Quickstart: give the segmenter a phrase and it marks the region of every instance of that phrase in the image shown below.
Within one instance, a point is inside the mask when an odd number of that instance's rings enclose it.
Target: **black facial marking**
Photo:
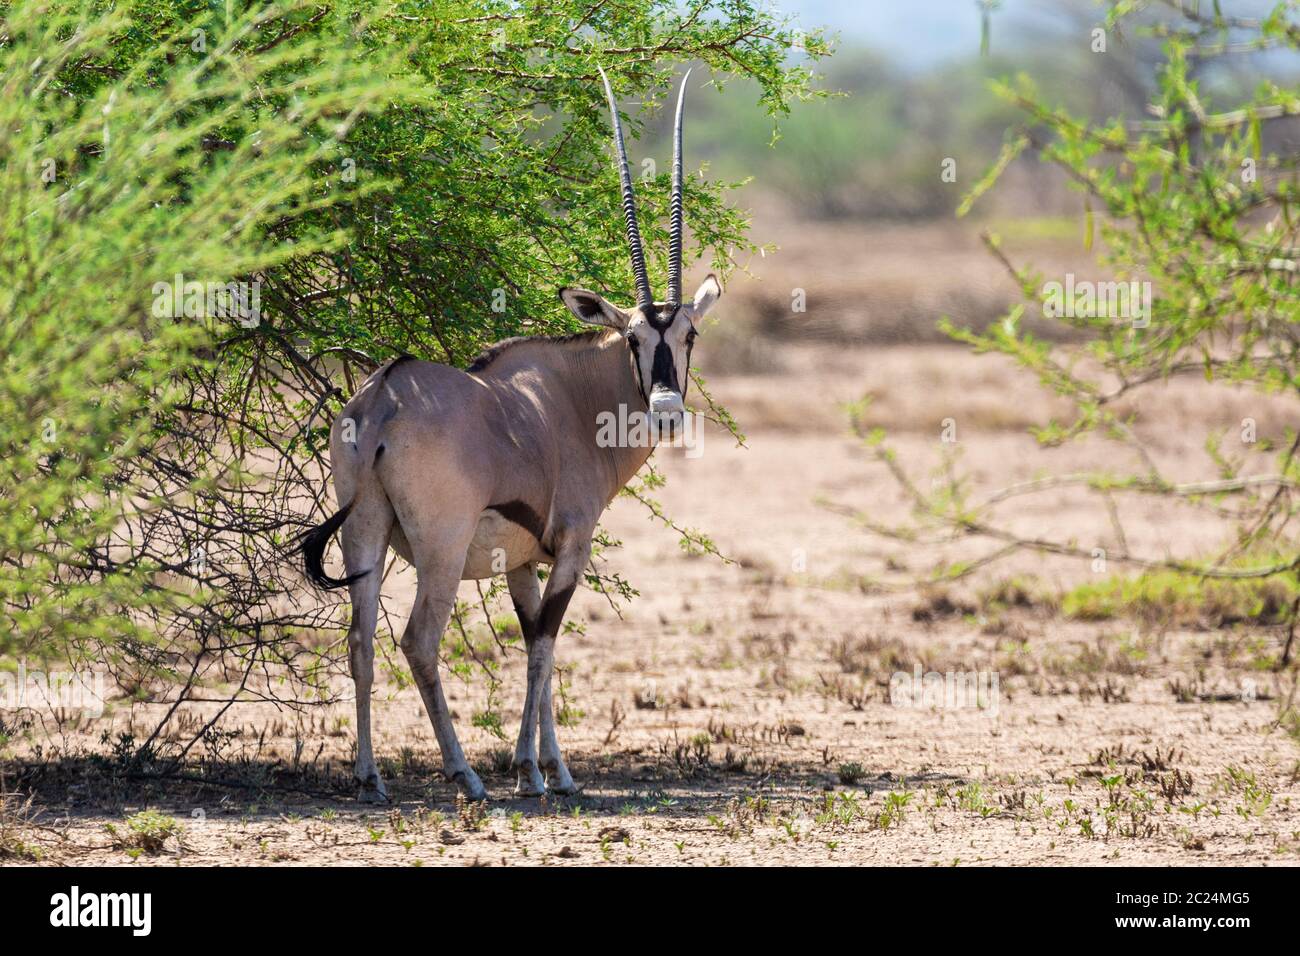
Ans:
[[[682,384],[681,393],[684,400],[690,383],[690,378],[691,356],[696,335],[693,330],[688,335],[686,342],[685,376]]]
[[[666,340],[661,338],[660,342],[656,345],[651,374],[651,380],[652,388],[658,386],[665,386],[673,390],[678,391],[676,370],[673,362],[672,351]]]
[[[518,499],[501,504],[489,505],[488,510],[496,511],[505,519],[522,527],[540,542],[545,532],[545,522],[537,512],[528,504]]]
[[[576,585],[569,586],[553,594],[549,594],[544,601],[539,616],[539,620],[535,634],[553,636],[557,634],[564,615]]]
[[[377,448],[372,465],[377,464],[380,458],[383,454],[385,450],[385,446],[381,443]]]
[[[633,375],[636,380],[638,389],[643,400],[648,406],[649,400],[642,378],[640,363],[639,347],[639,343],[633,334],[628,334],[626,337],[631,353],[633,368]]]
[[[657,312],[653,314],[645,314],[650,326],[662,334],[671,326],[676,318],[681,306],[679,305],[664,317],[660,317]]]
[[[641,311],[647,324],[660,335],[653,357],[649,387],[664,386],[685,395],[685,388],[681,385],[666,334],[675,321],[682,307],[678,305],[671,311],[661,316],[657,311]],[[649,405],[649,398],[647,386],[642,377],[639,352],[640,344],[633,332],[625,336],[631,351],[637,384],[643,400]],[[687,339],[687,367],[689,368],[690,349],[693,344],[694,334],[692,330]]]

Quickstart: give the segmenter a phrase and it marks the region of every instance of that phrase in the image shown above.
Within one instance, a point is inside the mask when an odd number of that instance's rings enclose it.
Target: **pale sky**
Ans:
[[[925,68],[952,57],[966,56],[978,51],[980,40],[980,15],[975,0],[773,0],[774,6],[795,15],[803,27],[825,26],[839,32],[845,44],[868,46],[887,54],[896,62],[908,68]],[[1006,0],[992,16],[992,44],[996,51],[1000,40],[1023,30],[1047,31],[1066,22],[1062,0]],[[1220,0],[1224,15],[1257,16],[1271,9],[1276,0]],[[1106,5],[1084,2],[1075,4],[1089,10],[1095,8],[1098,21],[1104,16]]]

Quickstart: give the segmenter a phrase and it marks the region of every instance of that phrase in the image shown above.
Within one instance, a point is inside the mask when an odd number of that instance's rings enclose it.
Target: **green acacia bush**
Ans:
[[[1026,151],[1061,169],[1083,198],[1089,243],[1096,232],[1102,264],[1121,282],[1151,283],[1150,310],[1097,308],[1058,317],[1080,334],[1081,345],[1059,346],[1035,338],[1020,322],[1026,311],[1056,305],[1050,277],[1010,262],[995,235],[985,235],[990,248],[1021,288],[1025,301],[983,334],[946,326],[951,335],[980,351],[1006,355],[1071,404],[1073,416],[1038,428],[1037,439],[1049,448],[1089,435],[1118,443],[1140,463],[1137,471],[1047,475],[974,501],[955,466],[933,494],[911,479],[879,431],[866,436],[911,497],[921,527],[881,529],[892,533],[968,537],[992,542],[983,557],[937,570],[950,578],[1022,549],[1096,560],[1095,543],[1026,537],[1009,530],[1002,511],[1031,495],[1074,486],[1097,496],[1106,559],[1147,572],[1174,572],[1198,580],[1283,577],[1293,585],[1300,560],[1294,529],[1300,483],[1300,429],[1289,429],[1284,436],[1247,436],[1234,454],[1235,433],[1210,435],[1206,450],[1220,473],[1208,482],[1168,473],[1148,451],[1138,429],[1144,403],[1156,402],[1154,391],[1174,376],[1196,375],[1218,385],[1300,398],[1300,298],[1296,296],[1297,164],[1289,118],[1300,114],[1300,90],[1266,79],[1233,102],[1214,102],[1206,76],[1215,57],[1245,49],[1300,48],[1300,25],[1291,18],[1294,4],[1280,3],[1262,20],[1225,17],[1209,4],[1148,10],[1148,4],[1125,0],[1109,4],[1107,29],[1126,25],[1162,39],[1164,53],[1147,115],[1092,122],[1045,103],[1027,77],[994,85],[996,91],[1025,114],[995,166],[964,200],[962,214]],[[1215,555],[1137,553],[1129,548],[1114,501],[1119,495],[1157,495],[1228,519],[1237,527],[1226,546]]]
[[[200,594],[179,585],[174,571],[192,560],[188,552],[142,554],[121,536],[186,507],[200,488],[219,486],[222,468],[178,474],[165,498],[148,472],[162,467],[175,439],[158,428],[186,402],[185,375],[209,364],[219,324],[200,318],[156,318],[154,284],[179,273],[195,280],[220,282],[279,264],[292,253],[267,233],[276,222],[330,203],[314,185],[313,167],[367,105],[377,106],[400,92],[400,85],[356,66],[344,47],[316,42],[295,54],[241,50],[271,11],[236,21],[204,60],[178,64],[159,46],[125,70],[105,70],[93,87],[78,82],[82,73],[109,58],[129,20],[124,13],[55,2],[9,4],[0,25],[0,275],[0,578],[0,654],[167,673],[162,636],[151,624],[161,615],[194,614]],[[213,156],[206,140],[221,125],[232,131],[229,150]],[[303,234],[303,248],[322,249],[337,241],[321,231]],[[292,65],[308,49],[316,61],[306,68]]]
[[[574,281],[621,298],[631,287],[598,68],[603,65],[629,109],[632,136],[657,108],[677,66],[692,61],[755,81],[760,107],[778,117],[811,91],[808,64],[827,49],[757,2],[734,0],[522,4],[500,0],[438,0],[382,6],[349,0],[257,8],[239,19],[195,0],[24,0],[2,6],[4,212],[0,213],[0,262],[22,281],[0,290],[4,323],[0,485],[0,588],[6,652],[108,662],[139,698],[180,704],[202,686],[227,688],[227,702],[273,698],[292,704],[328,699],[343,615],[338,599],[309,592],[287,545],[329,505],[323,450],[330,416],[375,365],[400,352],[460,365],[504,335],[572,331],[554,291]],[[259,295],[257,321],[162,321],[151,315],[153,289],[177,276],[213,282],[243,281]],[[691,175],[686,189],[695,249],[725,274],[734,253],[748,249],[743,214],[723,203],[725,185]],[[663,267],[668,163],[641,183],[644,228],[652,269]],[[458,673],[482,658],[462,618],[464,641],[448,643]],[[669,524],[649,495],[660,479],[651,470],[634,493]],[[592,574],[591,584],[630,594],[621,578]],[[711,550],[705,536],[678,528],[688,548]],[[39,179],[45,156],[55,158],[56,180]],[[39,432],[46,417],[59,423],[53,444]]]

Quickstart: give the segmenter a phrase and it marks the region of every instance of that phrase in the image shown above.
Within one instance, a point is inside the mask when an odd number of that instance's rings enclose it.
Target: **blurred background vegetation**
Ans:
[[[749,110],[750,95],[702,98],[697,107],[691,145],[721,179],[752,179],[741,198],[754,203],[779,202],[784,213],[806,219],[909,220],[951,217],[960,196],[934,187],[943,158],[958,158],[959,182],[971,183],[996,158],[1009,128],[1021,123],[1021,111],[992,93],[990,82],[1020,74],[1031,76],[1043,100],[1093,122],[1115,116],[1142,117],[1155,90],[1163,40],[1142,31],[1167,13],[1161,3],[1127,16],[1108,34],[1104,58],[1092,50],[1091,31],[1103,22],[1109,5],[1092,0],[1010,0],[992,13],[990,51],[980,53],[977,0],[923,0],[897,6],[871,3],[845,6],[810,2],[782,4],[808,22],[833,24],[840,44],[825,64],[821,84],[833,97],[804,105],[782,123],[778,134]],[[1064,177],[1031,161],[1017,163],[981,212],[997,217],[1077,216],[1081,202],[1066,189]],[[1300,67],[1283,52],[1265,50],[1257,54],[1207,59],[1194,64],[1190,75],[1209,99],[1236,100],[1251,92],[1264,77],[1295,83]],[[1260,15],[1274,7],[1270,0],[1249,0],[1231,6],[1240,15]],[[1269,131],[1279,139],[1295,135],[1295,125]]]

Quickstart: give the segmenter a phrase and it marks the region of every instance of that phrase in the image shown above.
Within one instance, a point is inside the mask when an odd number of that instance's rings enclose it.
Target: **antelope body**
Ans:
[[[437,736],[445,773],[472,800],[486,798],[483,785],[464,757],[445,701],[438,672],[438,646],[455,604],[459,581],[505,574],[527,649],[527,687],[515,757],[518,796],[575,790],[556,738],[551,686],[555,643],[568,603],[589,562],[592,537],[602,511],[649,457],[654,447],[608,447],[597,438],[603,414],[649,414],[654,435],[680,427],[696,325],[722,292],[711,275],[689,303],[681,302],[681,142],[685,78],[677,106],[668,298],[656,303],[650,292],[621,127],[611,88],[605,77],[617,148],[628,239],[637,287],[637,306],[623,311],[592,291],[565,288],[559,295],[576,317],[599,328],[561,339],[511,339],[492,348],[465,371],[408,358],[392,361],[373,374],[344,408],[331,431],[330,456],[339,511],[305,536],[302,548],[309,577],[321,587],[349,587],[352,606],[348,653],[356,691],[358,745],[355,771],[364,801],[386,801],[387,792],[374,761],[370,731],[373,647],[384,558],[390,545],[417,569],[417,594],[401,644]],[[338,530],[347,576],[336,580],[323,571],[324,547]],[[543,594],[536,574],[539,563],[552,566]]]

